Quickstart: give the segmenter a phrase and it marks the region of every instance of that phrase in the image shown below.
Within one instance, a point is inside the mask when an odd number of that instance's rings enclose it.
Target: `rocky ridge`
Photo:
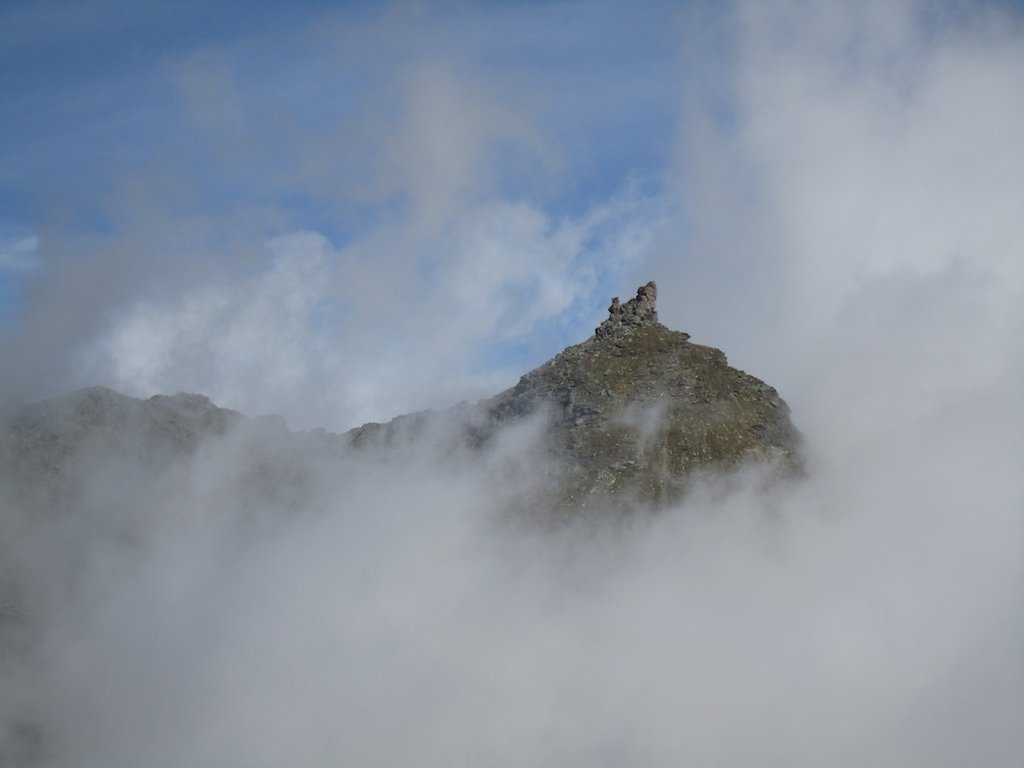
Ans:
[[[798,433],[779,394],[763,381],[729,366],[721,350],[691,343],[688,333],[670,330],[657,320],[657,285],[649,281],[627,302],[612,298],[607,317],[590,337],[522,376],[515,386],[477,404],[401,416],[387,423],[369,423],[340,435],[317,430],[309,434],[290,433],[279,416],[252,418],[216,406],[202,395],[157,396],[141,401],[99,386],[25,408],[0,436],[0,476],[55,478],[84,444],[102,451],[158,458],[193,453],[202,442],[241,427],[257,432],[265,445],[301,442],[302,452],[312,451],[329,459],[349,452],[384,451],[443,429],[453,450],[486,451],[506,429],[532,418],[542,424],[544,455],[538,459],[547,471],[546,492],[559,508],[584,506],[590,501],[621,496],[657,504],[679,497],[696,471],[729,471],[749,461],[768,462],[778,475],[799,471]],[[282,447],[260,462],[278,470],[291,449]],[[282,472],[286,478],[302,474],[294,465]],[[282,474],[261,468],[262,480]]]

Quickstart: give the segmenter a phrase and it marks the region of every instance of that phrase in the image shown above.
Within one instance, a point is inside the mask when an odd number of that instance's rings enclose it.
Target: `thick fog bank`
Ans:
[[[5,504],[1,555],[24,608],[27,639],[12,631],[3,665],[3,720],[10,752],[29,726],[38,730],[43,765],[466,765],[776,764],[1011,765],[1024,748],[1018,715],[1024,706],[1024,616],[1024,525],[1020,513],[1020,436],[1001,411],[1015,396],[948,403],[942,413],[912,418],[877,441],[849,442],[841,459],[820,453],[821,435],[808,433],[809,477],[767,490],[758,471],[703,484],[674,509],[598,524],[591,518],[552,529],[518,525],[497,513],[537,477],[535,434],[523,429],[480,462],[440,456],[442,441],[400,451],[394,461],[288,454],[302,481],[254,491],[253,469],[266,460],[268,448],[242,432],[206,442],[194,457],[156,466],[93,455],[73,506],[60,515],[24,517]]]

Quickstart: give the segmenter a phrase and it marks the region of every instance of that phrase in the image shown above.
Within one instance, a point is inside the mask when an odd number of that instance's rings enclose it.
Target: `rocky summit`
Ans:
[[[689,334],[668,329],[657,320],[657,286],[652,280],[638,289],[635,297],[623,303],[612,297],[607,316],[588,340],[568,348],[521,378],[515,386],[472,407],[463,407],[439,414],[414,414],[386,424],[368,424],[347,434],[356,446],[372,438],[389,442],[399,433],[420,430],[439,419],[454,417],[462,421],[465,439],[482,447],[511,425],[531,417],[545,421],[544,447],[551,469],[548,486],[560,508],[583,506],[589,501],[606,501],[621,497],[658,504],[679,498],[696,472],[727,473],[749,462],[765,462],[776,476],[794,475],[800,472],[799,434],[790,419],[788,407],[773,387],[746,373],[729,366],[722,350],[691,343]]]
[[[798,433],[789,419],[789,409],[776,390],[755,377],[729,366],[725,355],[718,349],[689,342],[689,334],[671,330],[657,321],[655,282],[648,282],[625,304],[613,297],[607,317],[588,340],[567,349],[548,362],[523,376],[516,386],[485,403],[489,416],[500,425],[542,408],[551,412],[548,446],[567,468],[562,490],[568,501],[584,499],[588,496],[627,493],[630,498],[653,502],[669,501],[679,496],[696,470],[730,471],[748,462],[769,462],[776,474],[791,474],[799,471]]]

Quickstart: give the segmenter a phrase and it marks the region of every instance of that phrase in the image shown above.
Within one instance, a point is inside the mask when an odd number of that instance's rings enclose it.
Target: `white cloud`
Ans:
[[[1011,202],[1024,194],[1024,141],[1018,127],[1024,119],[1024,98],[1016,85],[1024,68],[1024,48],[1010,26],[980,12],[956,27],[916,3],[875,6],[741,6],[737,55],[716,85],[729,103],[731,119],[707,118],[720,129],[691,134],[682,126],[678,193],[693,212],[691,231],[669,232],[665,258],[654,268],[665,271],[662,293],[684,296],[661,314],[680,327],[698,326],[702,336],[791,390],[814,373],[807,356],[876,342],[893,348],[906,342],[908,360],[929,332],[963,354],[997,360],[978,348],[1012,350],[1020,321],[1024,264],[1019,257],[1024,230]],[[895,315],[874,324],[871,294],[879,288]],[[923,296],[923,288],[948,291],[948,298]],[[981,282],[989,283],[984,296],[966,297]],[[898,285],[908,292],[902,301],[887,296]],[[721,104],[709,99],[702,105],[711,111]],[[949,367],[953,358],[939,358],[936,365]],[[683,261],[677,243],[687,236]]]
[[[419,223],[397,221],[389,228],[338,250],[318,233],[297,233],[276,238],[267,245],[271,257],[260,271],[240,280],[221,279],[204,283],[170,300],[147,299],[113,318],[108,330],[79,356],[80,376],[139,394],[198,390],[223,405],[251,413],[280,412],[297,426],[344,428],[426,407],[446,407],[464,399],[482,398],[510,385],[521,371],[505,366],[481,372],[480,358],[493,346],[535,336],[550,337],[548,328],[584,296],[592,296],[599,275],[640,257],[646,245],[642,230],[656,222],[659,212],[644,200],[627,196],[596,206],[579,218],[555,222],[534,206],[495,201],[467,207],[448,217],[444,231],[431,238],[420,237]]]
[[[385,148],[394,166],[394,182],[408,194],[419,223],[431,230],[437,227],[455,211],[488,192],[497,181],[493,174],[490,158],[505,145],[541,149],[539,138],[530,124],[530,116],[513,102],[500,100],[491,83],[475,83],[453,64],[427,60],[413,63],[402,79],[406,115],[400,120],[393,140]]]

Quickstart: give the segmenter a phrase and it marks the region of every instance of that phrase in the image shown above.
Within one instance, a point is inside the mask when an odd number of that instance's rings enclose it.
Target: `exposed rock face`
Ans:
[[[565,469],[560,491],[567,502],[579,502],[595,495],[627,495],[652,502],[669,501],[683,492],[694,470],[729,471],[748,461],[769,461],[781,475],[799,471],[798,433],[790,421],[788,407],[773,388],[758,379],[729,366],[721,350],[690,343],[688,334],[668,329],[658,322],[655,310],[656,290],[653,282],[639,288],[636,298],[623,305],[613,299],[608,316],[591,338],[560,353],[549,362],[522,377],[516,386],[483,404],[494,423],[502,425],[544,408],[550,410],[549,451]]]

